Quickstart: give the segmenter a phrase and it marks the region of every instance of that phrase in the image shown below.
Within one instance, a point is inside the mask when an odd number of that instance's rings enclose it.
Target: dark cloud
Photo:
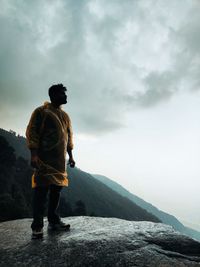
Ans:
[[[75,123],[77,131],[86,133],[99,134],[119,129],[124,126],[125,114],[135,107],[151,107],[169,99],[177,92],[181,90],[196,90],[200,83],[199,77],[200,51],[199,25],[200,15],[197,2],[193,1],[184,4],[177,1],[167,5],[164,1],[157,1],[152,9],[153,2],[149,1],[71,1],[59,1],[6,1],[2,3],[0,14],[0,31],[1,35],[0,54],[0,95],[1,117],[5,117],[5,111],[18,109],[21,113],[31,113],[33,107],[41,105],[43,101],[48,100],[47,93],[48,87],[54,83],[64,83],[68,88],[69,102],[67,108]],[[23,121],[20,126],[24,128],[27,122]]]

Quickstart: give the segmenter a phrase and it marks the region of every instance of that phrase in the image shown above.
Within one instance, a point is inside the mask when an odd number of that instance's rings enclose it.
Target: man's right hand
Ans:
[[[32,149],[31,152],[31,166],[34,168],[38,168],[39,158],[37,154],[37,150],[36,149]]]
[[[31,156],[31,166],[34,168],[38,168],[39,159],[37,155],[35,156]]]

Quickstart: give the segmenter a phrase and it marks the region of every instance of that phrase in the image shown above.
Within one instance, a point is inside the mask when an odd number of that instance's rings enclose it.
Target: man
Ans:
[[[43,106],[36,108],[33,112],[26,130],[27,144],[31,152],[31,165],[34,169],[34,173],[32,177],[33,197],[33,221],[31,225],[32,231],[32,238],[41,238],[43,235],[43,220],[45,205],[47,194],[49,191],[48,212],[48,223],[49,221],[48,230],[64,230],[69,229],[70,225],[62,222],[57,212],[60,197],[60,193],[63,186],[68,186],[68,182],[66,170],[66,152],[68,152],[69,158],[69,163],[72,168],[75,166],[75,162],[72,153],[73,146],[71,122],[68,114],[61,109],[61,105],[67,103],[66,88],[61,84],[57,84],[49,87],[49,96],[52,103],[45,102]]]

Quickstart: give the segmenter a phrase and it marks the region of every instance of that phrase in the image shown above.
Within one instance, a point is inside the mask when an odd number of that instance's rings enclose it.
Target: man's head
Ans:
[[[67,102],[67,97],[65,92],[67,91],[66,87],[63,86],[63,84],[55,84],[57,85],[52,85],[49,89],[49,96],[52,103],[58,105],[66,104]]]

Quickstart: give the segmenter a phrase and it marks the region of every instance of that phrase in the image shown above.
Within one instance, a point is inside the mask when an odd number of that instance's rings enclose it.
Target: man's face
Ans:
[[[65,91],[63,90],[61,90],[57,92],[54,98],[54,100],[56,104],[61,104],[59,105],[63,104],[66,104],[67,102],[67,96]]]

